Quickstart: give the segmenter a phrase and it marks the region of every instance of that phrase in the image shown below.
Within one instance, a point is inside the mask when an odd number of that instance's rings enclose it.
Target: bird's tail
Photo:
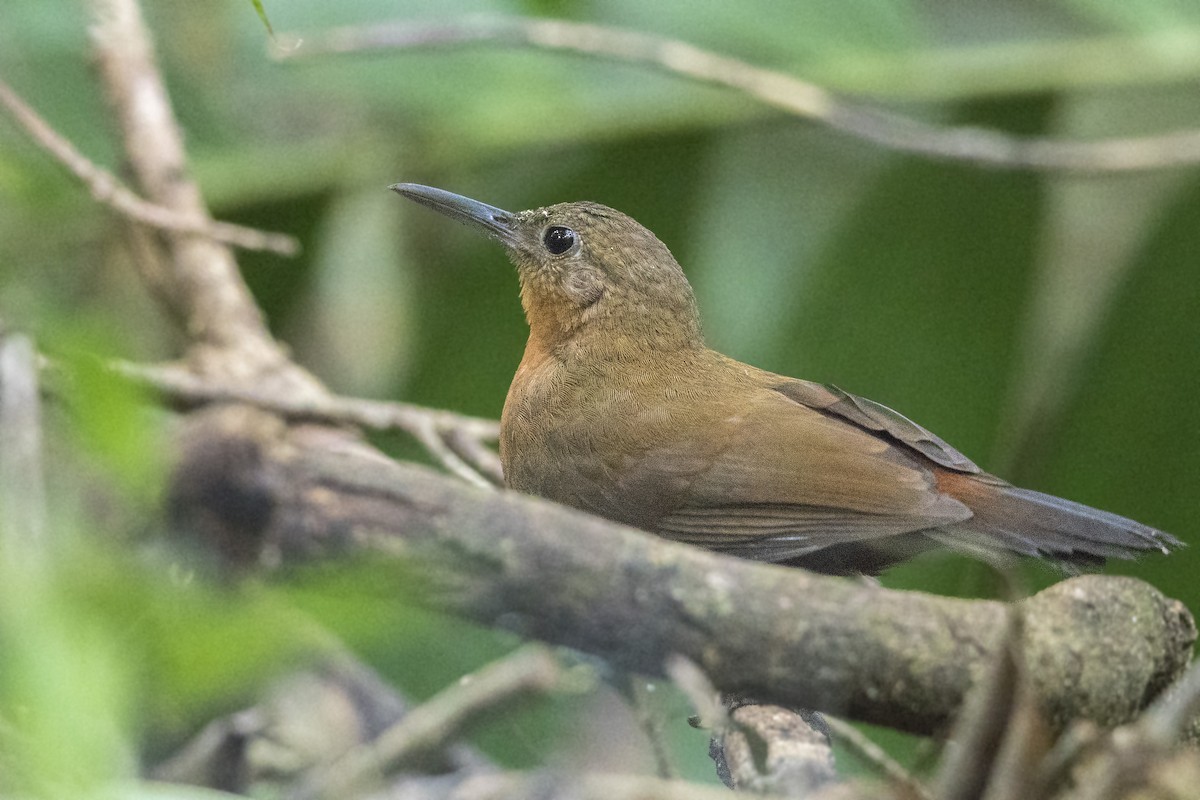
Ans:
[[[993,476],[944,472],[938,475],[939,489],[964,503],[975,514],[972,518],[941,530],[926,532],[949,547],[986,556],[1007,553],[1047,557],[1075,564],[1095,564],[1112,557],[1129,559],[1144,551],[1157,550],[1164,553],[1183,544],[1171,535],[1122,516],[1042,493],[1013,486]]]

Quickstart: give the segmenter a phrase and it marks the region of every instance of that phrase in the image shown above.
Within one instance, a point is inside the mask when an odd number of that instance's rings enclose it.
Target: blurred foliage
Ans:
[[[1200,125],[1200,5],[1188,0],[955,0],[705,3],[582,0],[346,2],[149,3],[146,7],[197,176],[219,217],[298,235],[306,252],[295,261],[244,253],[240,262],[274,329],[335,389],[497,416],[525,337],[513,275],[498,247],[385,191],[395,180],[429,182],[512,210],[584,198],[621,208],[659,233],[693,278],[713,346],[775,371],[831,382],[899,408],[1007,478],[1145,520],[1192,541],[1200,531],[1194,498],[1200,474],[1200,264],[1200,169],[1116,177],[1019,174],[901,157],[764,108],[742,96],[634,67],[559,54],[480,47],[274,63],[265,18],[279,34],[404,17],[445,19],[475,12],[558,15],[672,36],[929,119],[1078,139],[1144,134]],[[160,754],[215,715],[243,707],[265,679],[326,646],[332,630],[418,698],[514,646],[511,637],[415,612],[357,573],[279,588],[210,589],[156,549],[167,419],[129,392],[82,368],[66,407],[49,415],[53,545],[36,571],[0,563],[0,737],[4,785],[58,792],[132,773],[141,747]],[[5,119],[0,125],[0,314],[57,356],[172,357],[179,342],[125,264],[118,225]],[[0,74],[93,160],[116,169],[118,148],[89,67],[84,10],[63,0],[7,0],[0,14]],[[497,723],[480,739],[507,764],[533,763],[574,715],[576,731],[597,719],[595,703],[555,702]],[[888,584],[965,594],[991,591],[984,569],[936,554],[890,573]],[[1200,609],[1191,551],[1118,566]],[[701,735],[683,726],[684,705],[667,699],[686,774],[711,780]],[[1031,590],[1055,577],[1035,566],[1027,575]],[[413,455],[410,443],[379,437],[392,452]]]

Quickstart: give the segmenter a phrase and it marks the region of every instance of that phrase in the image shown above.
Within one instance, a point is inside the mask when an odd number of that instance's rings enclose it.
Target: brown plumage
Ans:
[[[1014,553],[1083,564],[1178,545],[1170,535],[1117,515],[1011,485],[985,472],[941,439],[888,408],[833,387],[780,376],[730,359],[705,347],[691,287],[669,250],[648,230],[618,211],[583,201],[513,214],[448,192],[412,184],[396,184],[395,192],[481,229],[501,241],[517,266],[530,338],[506,399],[501,424],[500,452],[507,485],[674,539],[751,558],[790,563],[832,573],[873,573],[938,543],[994,561]]]

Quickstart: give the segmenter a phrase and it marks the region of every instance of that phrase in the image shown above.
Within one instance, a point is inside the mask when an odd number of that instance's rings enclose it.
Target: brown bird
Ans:
[[[705,347],[691,285],[666,246],[645,228],[621,212],[587,201],[512,213],[446,191],[414,184],[397,184],[389,188],[443,214],[478,227],[501,242],[517,267],[530,337],[507,396],[501,420],[500,454],[506,485],[674,539],[746,557],[791,564],[834,574],[873,573],[937,544],[996,562],[1014,554],[1045,557],[1070,566],[1179,545],[1175,537],[1127,518],[1010,484],[984,471],[937,436],[889,408],[830,386],[781,376],[736,361]]]

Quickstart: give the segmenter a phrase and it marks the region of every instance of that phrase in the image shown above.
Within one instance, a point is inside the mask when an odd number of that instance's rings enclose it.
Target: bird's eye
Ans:
[[[551,226],[543,233],[543,244],[551,254],[558,255],[565,253],[573,247],[577,240],[577,235],[572,229],[562,226]]]

